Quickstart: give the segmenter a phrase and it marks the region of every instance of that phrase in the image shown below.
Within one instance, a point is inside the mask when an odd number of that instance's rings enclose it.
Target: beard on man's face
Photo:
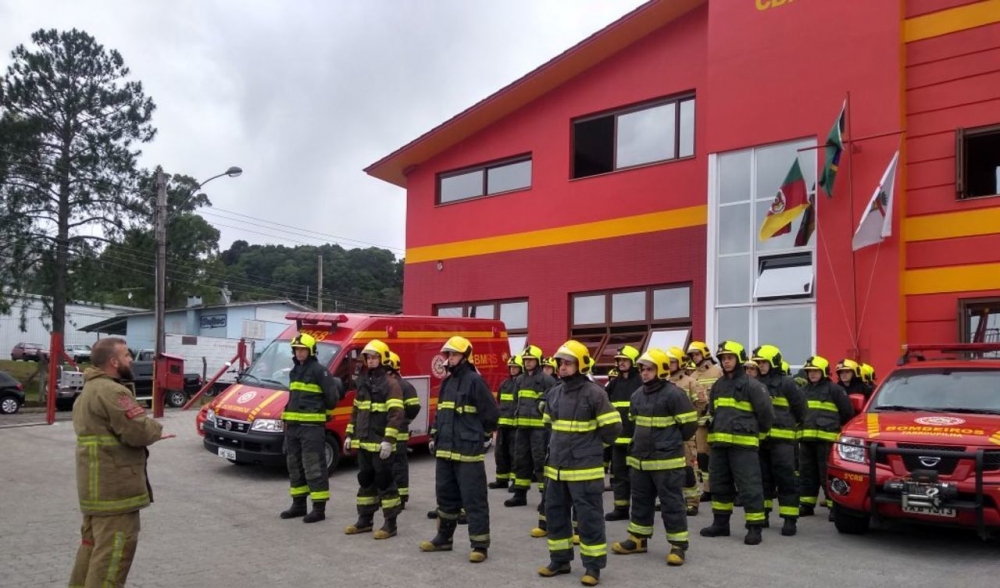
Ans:
[[[117,369],[118,379],[126,381],[130,381],[134,380],[133,373],[130,366],[119,365]]]

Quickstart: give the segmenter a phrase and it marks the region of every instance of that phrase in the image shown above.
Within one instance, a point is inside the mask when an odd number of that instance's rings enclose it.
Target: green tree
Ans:
[[[155,105],[144,93],[141,83],[130,79],[130,72],[118,51],[105,49],[90,34],[74,29],[70,31],[40,30],[31,35],[32,47],[18,46],[11,54],[11,61],[0,83],[0,105],[6,116],[29,125],[36,148],[8,163],[3,189],[4,216],[20,219],[27,227],[13,235],[31,274],[11,276],[15,283],[43,285],[39,293],[50,293],[51,330],[64,333],[66,300],[87,297],[86,287],[94,283],[82,277],[91,270],[100,242],[112,242],[127,230],[140,212],[142,203],[136,192],[138,145],[152,140],[156,133],[150,122]]]

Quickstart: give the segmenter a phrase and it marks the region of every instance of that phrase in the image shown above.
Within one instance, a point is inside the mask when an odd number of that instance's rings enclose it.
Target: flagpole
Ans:
[[[856,254],[852,247],[851,259],[853,300],[852,305],[854,320],[854,335],[852,355],[855,360],[860,359],[860,336],[858,320],[858,300]],[[853,230],[855,214],[854,209],[854,182],[853,178],[855,149],[852,141],[849,148],[850,164],[848,171],[850,226],[853,234]],[[853,141],[854,135],[852,130],[853,112],[851,104],[851,93],[848,89],[846,97],[846,123],[849,140]]]

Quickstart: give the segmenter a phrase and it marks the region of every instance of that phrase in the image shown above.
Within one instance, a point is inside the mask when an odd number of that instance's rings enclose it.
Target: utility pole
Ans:
[[[156,305],[155,309],[156,321],[153,390],[153,410],[155,418],[161,418],[163,414],[163,393],[157,382],[156,366],[165,350],[166,247],[167,200],[166,178],[161,169],[157,174],[156,225],[155,229],[156,251]]]
[[[322,254],[318,254],[318,275],[317,298],[317,308],[318,312],[322,312],[323,310],[322,287],[323,289],[323,258]]]

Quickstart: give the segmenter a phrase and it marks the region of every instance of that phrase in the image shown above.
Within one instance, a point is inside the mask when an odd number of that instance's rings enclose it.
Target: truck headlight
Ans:
[[[284,432],[284,425],[283,421],[275,419],[259,419],[254,421],[251,430],[255,431],[272,432]]]
[[[214,425],[216,422],[216,415],[213,409],[208,409],[206,412],[205,418],[206,422],[212,423]]]
[[[867,462],[864,440],[860,438],[850,437],[841,437],[837,446],[837,451],[840,458],[846,461],[856,463],[863,464]]]

